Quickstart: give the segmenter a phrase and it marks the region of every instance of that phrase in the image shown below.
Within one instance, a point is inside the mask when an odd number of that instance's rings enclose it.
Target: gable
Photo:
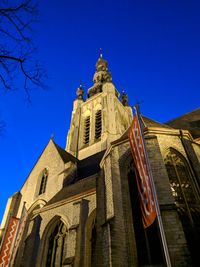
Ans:
[[[76,159],[53,142],[53,140],[50,140],[35,164],[28,177],[22,187],[20,191],[22,195],[22,201],[26,201],[28,209],[32,204],[34,202],[38,199],[42,199],[46,201],[50,199],[59,191],[60,191],[63,186],[63,182],[64,176],[63,170],[65,169],[65,164],[68,162],[75,162]],[[41,192],[39,190],[42,177],[41,176],[45,169],[48,171],[48,177],[46,181],[46,189]]]

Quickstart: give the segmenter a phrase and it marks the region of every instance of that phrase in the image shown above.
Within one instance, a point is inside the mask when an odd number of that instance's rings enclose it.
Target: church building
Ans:
[[[158,218],[147,228],[143,227],[138,189],[136,180],[137,168],[132,156],[128,134],[133,118],[132,108],[128,105],[128,98],[124,91],[120,95],[112,80],[107,61],[101,55],[97,61],[92,85],[87,91],[87,97],[84,96],[84,91],[81,84],[77,90],[77,98],[74,100],[70,128],[67,135],[66,148],[62,148],[51,139],[34,165],[20,191],[11,196],[8,200],[1,226],[0,266],[29,267],[105,267],[170,266],[177,267],[200,266],[199,259],[200,229],[200,108],[178,118],[163,124],[142,115],[141,120],[148,157],[155,186],[166,243],[166,247],[163,245],[158,222]],[[16,230],[11,224],[11,217],[16,225]],[[166,258],[166,250],[169,256],[168,264]]]

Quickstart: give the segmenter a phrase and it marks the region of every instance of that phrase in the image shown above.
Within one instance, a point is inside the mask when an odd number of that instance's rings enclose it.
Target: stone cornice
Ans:
[[[96,188],[93,188],[88,190],[75,195],[67,198],[63,200],[59,201],[56,203],[55,203],[45,206],[39,210],[36,211],[35,214],[44,212],[58,207],[71,202],[77,201],[83,198],[96,194]]]

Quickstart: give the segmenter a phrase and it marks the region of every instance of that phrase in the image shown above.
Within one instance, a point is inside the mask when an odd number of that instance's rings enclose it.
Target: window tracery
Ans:
[[[196,202],[195,192],[194,187],[192,181],[192,177],[191,172],[187,163],[183,156],[173,149],[170,149],[170,150],[165,159],[165,163],[169,178],[170,182],[171,191],[177,205],[195,204]]]
[[[63,262],[63,259],[64,255],[63,255],[65,243],[66,236],[67,232],[67,228],[66,227],[62,221],[59,221],[54,228],[49,237],[47,246],[48,246],[46,261],[46,267],[51,267],[62,266]]]
[[[170,148],[169,152],[164,160],[168,174],[171,188],[172,194],[174,198],[178,213],[180,218],[191,255],[193,263],[199,262],[199,252],[197,248],[199,243],[200,229],[200,211],[198,193],[198,188],[196,187],[195,178],[191,170],[189,165],[186,160],[179,152],[174,149]]]

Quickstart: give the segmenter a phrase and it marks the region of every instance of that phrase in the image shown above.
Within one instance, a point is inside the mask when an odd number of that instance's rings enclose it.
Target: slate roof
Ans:
[[[182,129],[189,130],[194,138],[196,138],[200,137],[200,108],[199,108],[195,110],[194,110],[179,117],[174,119],[167,122],[166,121],[166,125],[168,125],[176,129]]]
[[[73,196],[79,194],[80,194],[91,189],[96,188],[96,175],[94,175],[79,181],[78,181],[75,183],[62,188],[53,198],[49,200],[47,204],[44,206],[47,206],[58,202]]]
[[[143,115],[142,116],[142,120],[144,124],[144,126],[151,127],[164,128],[171,129],[173,128],[165,124],[158,122]]]
[[[75,162],[76,162],[79,160],[77,159],[72,155],[65,150],[63,149],[54,142],[54,144],[58,152],[62,159],[65,163],[70,161]]]
[[[79,161],[77,165],[78,169],[77,174],[80,179],[87,177],[99,172],[100,170],[100,165],[99,165],[102,158],[105,152],[105,150],[104,150],[89,157]]]

